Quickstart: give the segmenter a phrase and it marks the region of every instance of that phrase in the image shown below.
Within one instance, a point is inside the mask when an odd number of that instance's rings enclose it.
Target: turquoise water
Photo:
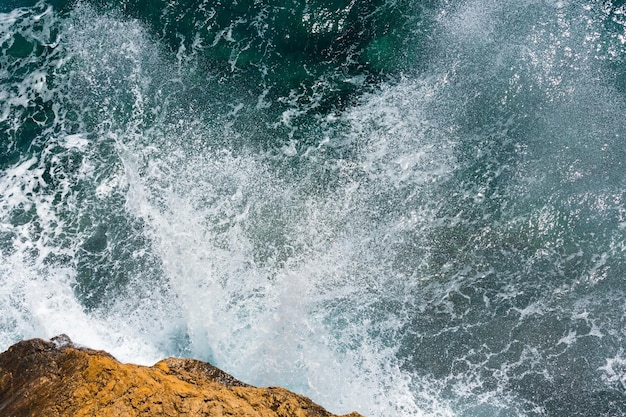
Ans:
[[[281,385],[306,395],[338,414],[355,410],[367,416],[626,416],[626,117],[626,5],[616,1],[329,1],[91,1],[0,1],[0,350],[23,338],[69,335],[76,343],[107,350],[123,361],[150,364],[168,355],[204,359],[254,385]]]

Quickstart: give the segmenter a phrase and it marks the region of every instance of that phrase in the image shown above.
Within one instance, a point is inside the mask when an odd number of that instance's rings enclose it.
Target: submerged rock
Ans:
[[[257,388],[244,383],[208,363],[190,359],[165,359],[150,367],[120,363],[110,354],[77,346],[64,334],[47,341],[36,339],[19,342],[0,355],[0,415],[9,417],[36,416],[40,417],[83,416],[251,416],[268,417],[272,416],[325,417],[333,415],[307,398],[279,387]],[[351,413],[349,417],[358,417],[358,413]]]

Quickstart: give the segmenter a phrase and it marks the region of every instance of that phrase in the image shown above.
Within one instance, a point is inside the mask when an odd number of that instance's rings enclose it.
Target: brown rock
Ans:
[[[168,358],[150,367],[120,363],[108,353],[75,346],[65,334],[47,341],[36,339],[19,342],[0,355],[0,415],[4,417],[72,417],[191,416],[320,417],[334,416],[307,398],[278,387],[257,388],[241,382],[230,375],[207,363],[195,360]],[[356,412],[345,417],[360,417]]]

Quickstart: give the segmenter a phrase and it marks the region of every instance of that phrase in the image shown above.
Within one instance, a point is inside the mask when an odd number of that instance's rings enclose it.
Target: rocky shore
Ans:
[[[150,367],[120,363],[108,353],[77,346],[64,334],[48,341],[36,339],[19,342],[0,355],[0,415],[6,417],[70,417],[184,416],[330,417],[335,416],[307,398],[279,387],[257,388],[244,383],[208,363],[195,360],[170,358],[159,362]],[[356,412],[344,417],[361,417]]]

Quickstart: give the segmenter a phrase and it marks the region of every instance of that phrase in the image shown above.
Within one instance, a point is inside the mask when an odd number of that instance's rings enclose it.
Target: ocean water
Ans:
[[[192,357],[209,361],[249,384],[280,385],[308,396],[336,414],[355,410],[367,416],[552,417],[626,416],[626,4],[617,0],[283,0],[9,1],[0,1],[0,346],[2,350],[21,339],[66,333],[77,343],[111,352],[122,361],[149,364],[168,356]]]

